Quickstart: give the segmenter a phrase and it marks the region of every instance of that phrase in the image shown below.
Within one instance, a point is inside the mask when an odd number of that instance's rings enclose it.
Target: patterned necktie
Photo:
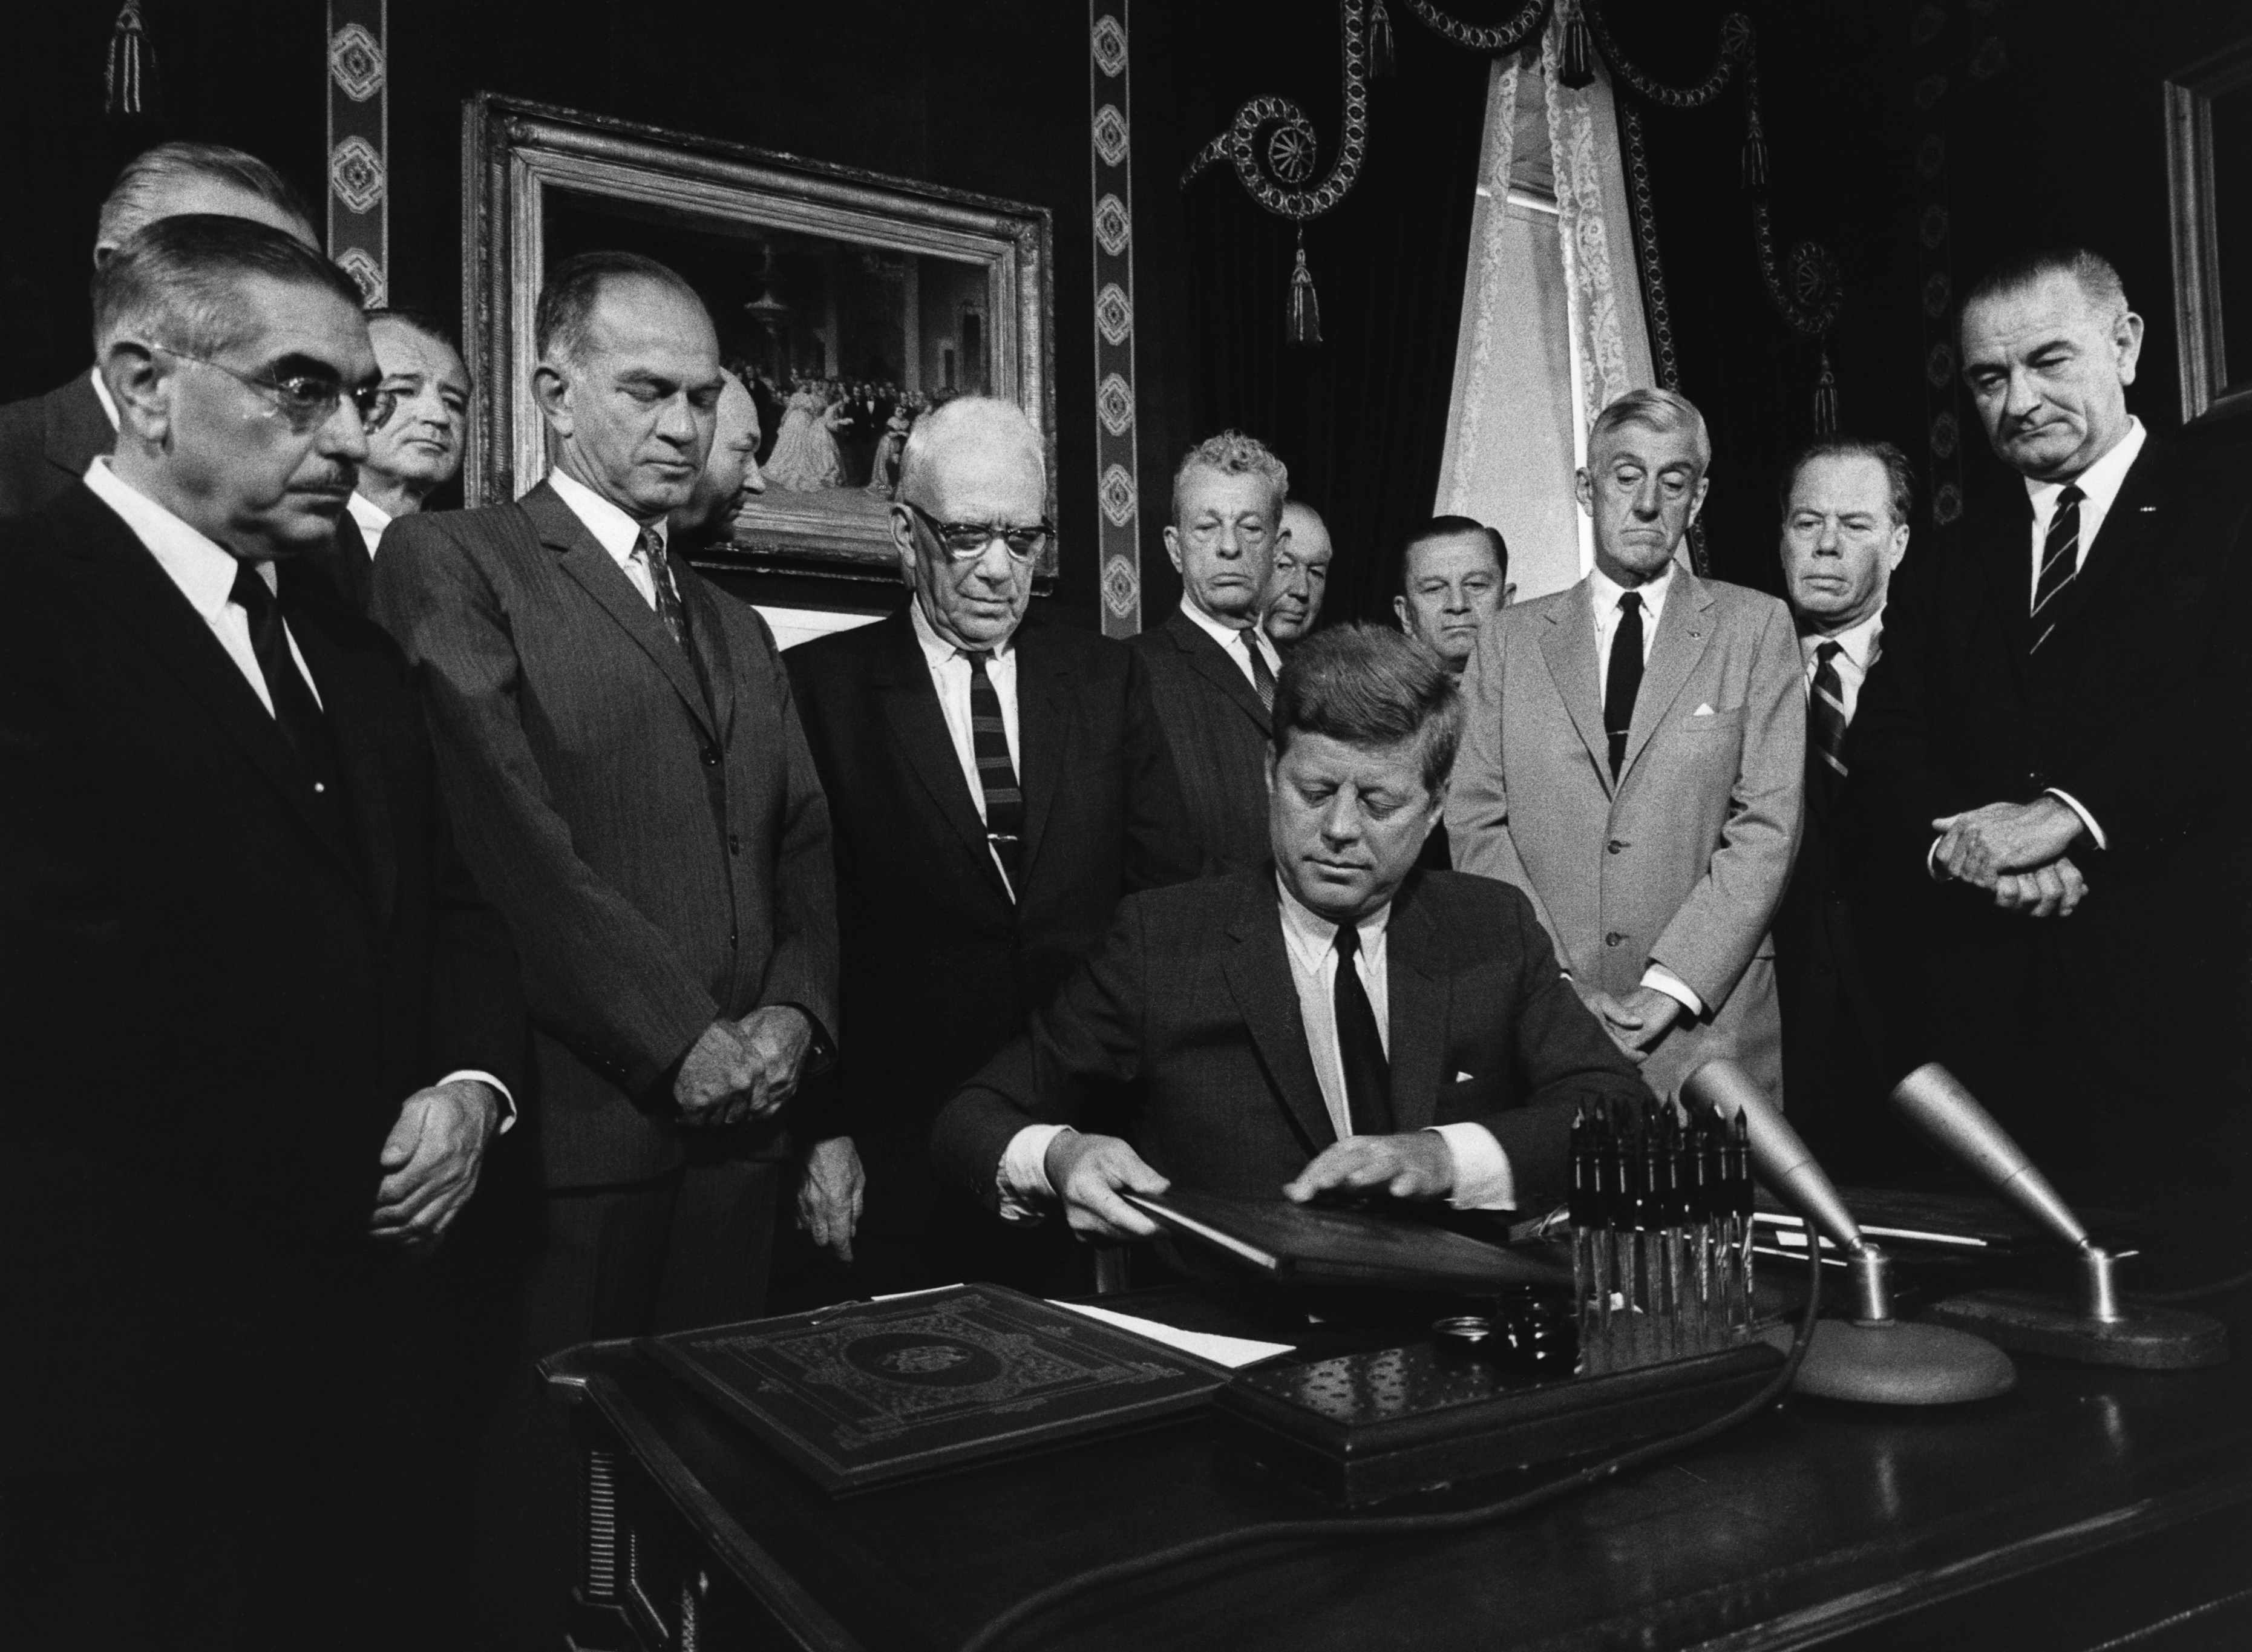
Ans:
[[[970,694],[973,752],[984,795],[988,840],[1004,871],[1013,893],[1019,876],[1025,809],[1024,798],[1011,757],[999,698],[987,671],[990,651],[960,651],[970,667]]]
[[[1394,1127],[1390,1098],[1388,1062],[1372,1007],[1355,964],[1360,944],[1356,924],[1340,924],[1334,940],[1336,964],[1333,993],[1333,1014],[1352,1133],[1355,1136],[1391,1134]]]
[[[1275,678],[1255,639],[1256,624],[1238,632],[1239,639],[1249,660],[1254,684],[1263,708],[1271,713],[1275,696]]]
[[[2076,575],[2080,535],[2080,505],[2085,496],[2076,484],[2067,486],[2060,494],[2046,536],[2031,611],[2034,634],[2030,648],[2037,651],[2055,626],[2053,602]]]
[[[1623,758],[1644,669],[1644,634],[1641,598],[1635,591],[1623,592],[1619,601],[1620,619],[1611,645],[1603,711],[1611,778],[1617,779]]]
[[[685,611],[670,571],[669,558],[664,540],[653,526],[642,528],[636,552],[650,573],[657,613],[675,641],[685,652],[689,648]]]
[[[229,598],[247,614],[253,649],[268,691],[277,724],[311,777],[315,793],[334,798],[340,772],[333,734],[318,701],[294,659],[279,603],[254,564],[240,561]]]
[[[1811,694],[1809,706],[1809,726],[1816,751],[1825,766],[1833,787],[1845,779],[1848,770],[1841,755],[1847,726],[1842,682],[1836,663],[1842,646],[1833,640],[1822,642],[1816,650],[1816,668],[1811,682]]]

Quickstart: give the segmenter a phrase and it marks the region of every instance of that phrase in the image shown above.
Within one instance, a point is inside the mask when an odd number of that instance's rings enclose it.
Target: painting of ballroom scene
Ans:
[[[627,202],[557,192],[548,199],[544,248],[549,263],[596,247],[622,247],[657,258],[682,274],[701,294],[716,325],[723,363],[743,380],[757,407],[762,491],[747,494],[733,521],[733,549],[760,560],[858,565],[887,578],[894,563],[886,523],[906,437],[918,416],[956,395],[1012,393],[997,381],[990,267],[756,224],[642,213]]]

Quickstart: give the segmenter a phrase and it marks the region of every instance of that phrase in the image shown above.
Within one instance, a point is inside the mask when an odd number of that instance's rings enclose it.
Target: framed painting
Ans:
[[[2178,359],[2183,422],[2235,420],[2252,413],[2252,34],[2232,47],[2170,77],[2165,88]]]
[[[726,365],[741,376],[759,407],[764,491],[735,517],[731,541],[699,558],[725,567],[887,581],[897,578],[887,516],[905,436],[919,414],[957,394],[995,394],[1018,403],[1041,432],[1054,477],[1051,224],[1046,210],[488,94],[464,105],[464,343],[480,386],[463,473],[470,505],[517,498],[547,471],[549,437],[531,393],[535,304],[545,273],[569,254],[605,247],[644,253],[678,270],[705,299]],[[1039,582],[1053,581],[1058,551],[1051,540]]]

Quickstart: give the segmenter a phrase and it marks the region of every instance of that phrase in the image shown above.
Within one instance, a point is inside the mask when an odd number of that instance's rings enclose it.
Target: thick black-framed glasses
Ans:
[[[952,561],[963,562],[977,560],[996,539],[1000,540],[1012,560],[1027,564],[1034,561],[1044,552],[1053,533],[1053,525],[1045,519],[1032,526],[942,521],[910,500],[900,501],[923,522]]]
[[[398,400],[398,393],[373,384],[347,388],[323,374],[297,373],[279,377],[246,373],[219,362],[163,345],[153,345],[177,358],[210,366],[233,378],[260,394],[296,434],[305,434],[325,424],[347,396],[351,400],[365,429],[378,429],[386,422]]]

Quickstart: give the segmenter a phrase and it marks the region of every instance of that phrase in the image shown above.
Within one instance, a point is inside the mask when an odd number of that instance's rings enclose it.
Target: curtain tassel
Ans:
[[[1594,46],[1584,13],[1584,0],[1574,4],[1567,0],[1562,50],[1558,75],[1559,83],[1569,89],[1582,89],[1592,84],[1595,79]]]
[[[1286,336],[1290,345],[1316,346],[1322,342],[1318,301],[1312,277],[1307,265],[1301,227],[1288,300]]]
[[[1765,188],[1768,181],[1768,152],[1762,124],[1755,109],[1748,115],[1741,163],[1742,185],[1747,192]]]
[[[1368,45],[1371,76],[1375,77],[1389,76],[1394,70],[1394,45],[1392,24],[1384,0],[1373,0],[1368,21]]]
[[[1814,431],[1818,437],[1835,435],[1839,428],[1840,412],[1838,387],[1825,347],[1821,353],[1819,372],[1814,395]]]
[[[116,19],[110,43],[106,73],[107,97],[106,114],[112,118],[128,119],[156,115],[157,67],[138,0],[126,0]]]

